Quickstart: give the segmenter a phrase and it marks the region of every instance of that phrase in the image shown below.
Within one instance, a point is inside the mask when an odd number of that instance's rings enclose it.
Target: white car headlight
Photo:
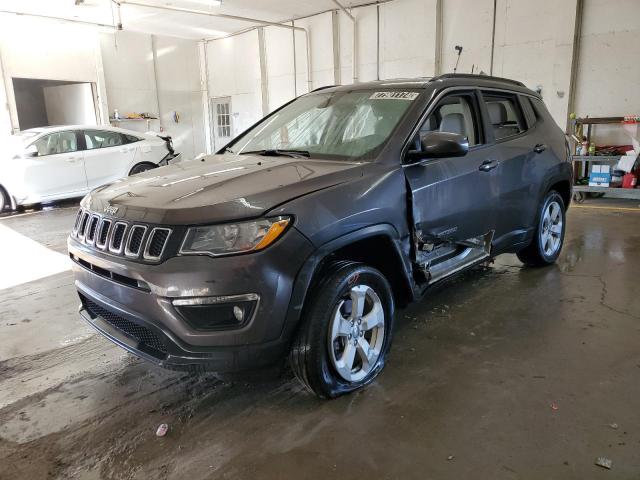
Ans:
[[[180,254],[206,254],[216,256],[262,250],[272,243],[283,234],[290,222],[290,217],[274,217],[276,218],[263,219],[245,222],[240,222],[217,225],[193,227],[189,228],[180,250]]]

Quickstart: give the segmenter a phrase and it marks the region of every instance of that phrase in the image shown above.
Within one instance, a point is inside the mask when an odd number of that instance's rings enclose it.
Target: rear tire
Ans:
[[[383,369],[392,338],[394,305],[391,287],[385,277],[377,270],[366,265],[350,262],[341,262],[329,266],[324,277],[316,287],[305,311],[300,329],[295,338],[290,355],[291,367],[299,381],[309,390],[321,398],[334,398],[358,389],[371,382]]]
[[[537,216],[538,222],[533,239],[529,246],[517,253],[518,258],[527,265],[532,266],[544,266],[552,264],[556,261],[561,251],[563,245],[566,227],[565,206],[562,196],[556,191],[551,190],[546,196],[542,203]]]
[[[140,163],[135,165],[131,170],[129,173],[129,176],[144,172],[145,171],[153,169],[158,167],[157,165],[147,162],[143,162],[145,163]]]

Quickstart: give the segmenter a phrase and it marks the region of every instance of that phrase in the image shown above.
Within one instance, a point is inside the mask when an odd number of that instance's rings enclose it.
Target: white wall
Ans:
[[[217,41],[209,42],[206,47],[206,51],[208,62],[208,89],[210,97],[231,97],[232,121],[233,132],[235,136],[263,117],[262,106],[261,79],[258,34],[256,30],[233,37]]]
[[[112,33],[101,33],[100,41],[106,88],[110,117],[117,108],[121,116],[131,113],[148,113],[161,119],[150,121],[149,128],[158,133],[162,127],[163,133],[173,137],[175,150],[183,154],[183,158],[190,158],[205,151],[204,125],[199,68],[198,42],[170,37],[156,36],[127,31]],[[147,128],[147,121],[122,121],[117,125],[123,128],[145,132]],[[177,112],[180,121],[175,122],[173,112]],[[154,59],[154,40],[156,54]]]
[[[3,26],[0,30],[0,53],[4,78],[0,90],[5,90],[0,96],[7,99],[8,111],[3,108],[3,113],[0,117],[0,135],[7,135],[18,130],[19,125],[13,89],[12,78],[29,78],[96,83],[101,117],[105,119],[106,113],[102,107],[104,92],[104,79],[101,72],[100,51],[97,32],[94,28],[70,24],[63,24],[29,18],[1,16]]]
[[[91,84],[87,83],[43,87],[43,93],[48,123],[52,125],[97,125],[94,99]]]
[[[618,0],[614,2],[603,0],[585,0],[585,4],[580,47],[575,109],[576,114],[581,117],[587,115],[594,117],[603,116],[622,116],[640,113],[640,57],[638,50],[640,43],[640,2],[636,0]],[[618,127],[600,125],[595,127],[597,143],[630,144],[629,137]]]

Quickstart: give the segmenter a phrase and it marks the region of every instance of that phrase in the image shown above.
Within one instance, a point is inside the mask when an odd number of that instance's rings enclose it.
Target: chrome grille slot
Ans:
[[[95,236],[98,224],[100,219],[97,215],[93,215],[89,221],[89,222],[86,233],[85,239],[87,243],[94,243],[95,239]]]
[[[143,257],[148,260],[157,260],[161,258],[169,238],[172,229],[157,227],[159,228],[154,228],[149,236]]]
[[[107,244],[110,229],[113,222],[107,219],[103,219],[100,225],[95,243],[98,248],[104,249]]]
[[[91,215],[87,212],[84,212],[78,231],[78,236],[82,241],[85,237],[85,234],[88,222],[89,219]]]
[[[123,222],[117,222],[114,226],[109,245],[109,250],[110,252],[118,254],[122,252],[123,242],[125,237],[125,233],[127,228],[127,224]]]
[[[83,209],[80,209],[77,214],[75,219],[74,226],[72,231],[73,235],[77,235],[78,231],[81,221],[83,217],[84,211]]]
[[[129,233],[125,247],[125,256],[137,257],[140,253],[141,248],[143,239],[146,232],[147,228],[146,226],[139,225],[135,225],[130,228]]]

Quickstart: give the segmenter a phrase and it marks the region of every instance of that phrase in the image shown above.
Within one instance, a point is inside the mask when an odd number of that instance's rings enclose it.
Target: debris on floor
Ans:
[[[160,437],[164,437],[167,433],[169,428],[168,424],[164,423],[159,425],[156,431],[156,436]]]
[[[606,469],[611,469],[613,464],[612,460],[605,457],[598,457],[595,462],[595,465],[599,466]]]
[[[553,410],[557,410],[559,409],[559,405],[557,403],[553,402],[552,402],[550,406],[552,409]]]
[[[607,425],[611,428],[615,430],[617,430],[619,427],[620,426],[616,423],[610,423],[612,424]]]
[[[450,461],[454,459],[454,456],[453,455],[449,455],[447,458],[448,461]]]

